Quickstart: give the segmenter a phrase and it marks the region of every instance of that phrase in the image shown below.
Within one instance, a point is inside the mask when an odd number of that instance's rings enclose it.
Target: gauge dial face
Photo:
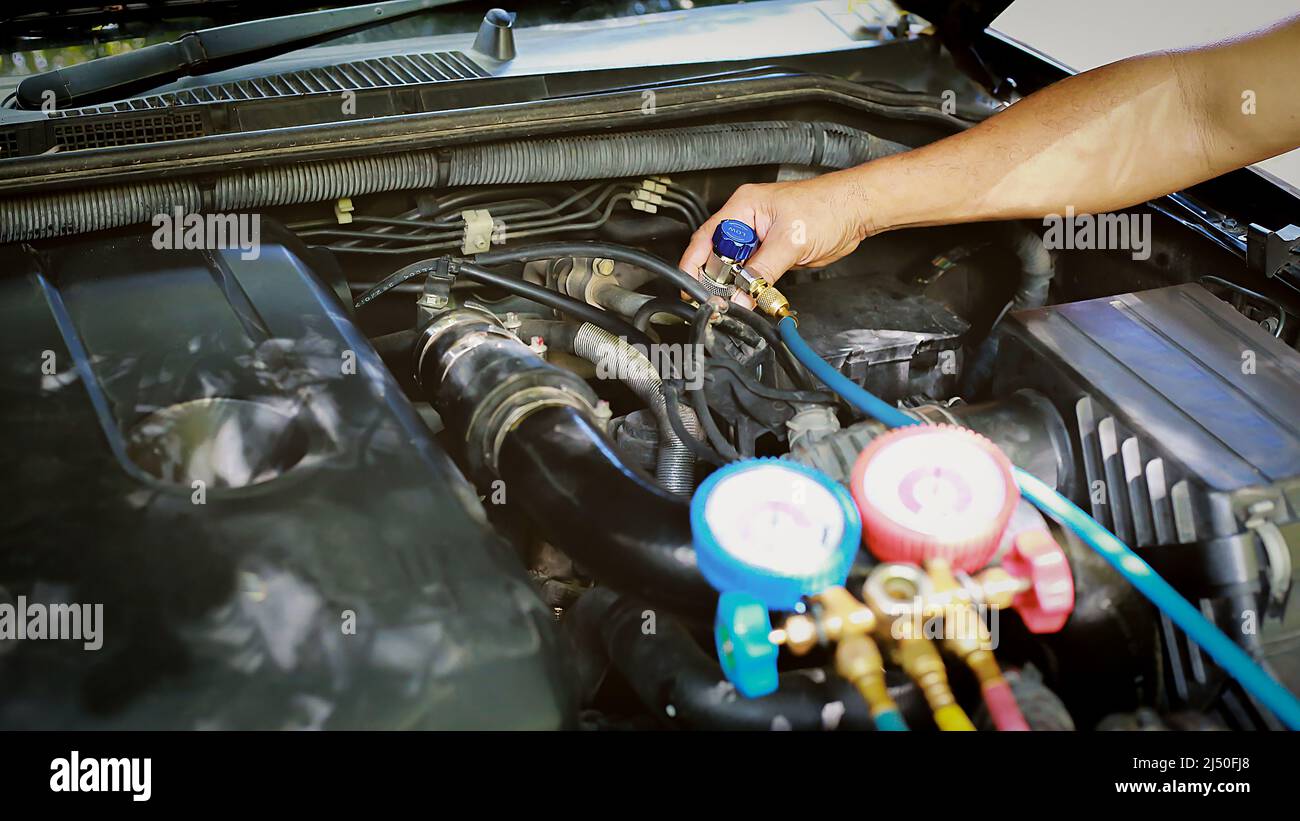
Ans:
[[[998,519],[1007,499],[1007,489],[1003,466],[992,455],[969,436],[961,432],[938,432],[901,438],[891,443],[872,457],[861,477],[858,491],[868,504],[896,524],[916,533],[946,541],[958,541],[978,535]]]
[[[713,538],[723,551],[746,565],[769,572],[793,576],[817,574],[836,558],[844,536],[844,512],[839,502],[829,489],[802,473],[778,464],[763,464],[724,478],[711,490],[704,509],[704,517]]]

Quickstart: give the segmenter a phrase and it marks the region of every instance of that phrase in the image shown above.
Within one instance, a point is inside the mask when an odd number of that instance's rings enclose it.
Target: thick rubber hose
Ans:
[[[597,377],[608,374],[620,380],[647,405],[657,420],[659,435],[656,478],[665,489],[677,495],[690,496],[694,489],[695,460],[693,450],[680,439],[668,416],[662,389],[662,378],[646,355],[621,338],[591,323],[584,323],[573,340],[573,352],[597,366]],[[683,426],[688,434],[698,437],[699,424],[694,412],[681,413]]]
[[[585,415],[573,407],[551,406],[530,413],[504,435],[497,461],[497,473],[510,490],[510,505],[519,507],[543,537],[607,584],[673,610],[712,619],[718,595],[697,568],[687,500],[666,491],[644,473],[625,463],[610,441]]]
[[[1300,701],[1187,600],[1121,540],[1068,499],[1034,476],[1018,468],[1012,469],[1022,495],[1042,511],[1070,530],[1100,555],[1131,584],[1177,625],[1255,698],[1272,711],[1289,729],[1300,730]],[[847,379],[817,355],[802,339],[793,320],[785,317],[778,324],[778,330],[789,348],[809,370],[854,407],[891,427],[897,427],[920,423]]]
[[[845,126],[822,122],[777,121],[773,122],[737,123],[626,133],[613,133],[462,146],[447,151],[449,186],[566,181],[778,164],[847,168],[883,156],[904,151],[906,147]]]
[[[589,591],[565,614],[565,627],[586,655],[600,654],[622,674],[644,705],[666,724],[689,729],[740,730],[868,730],[875,726],[865,704],[851,683],[822,668],[780,674],[780,687],[770,695],[754,699],[739,697],[716,661],[673,618],[648,608],[647,604],[598,587]],[[646,629],[649,617],[654,617],[653,632]]]
[[[632,247],[609,242],[594,242],[554,241],[478,254],[475,261],[481,265],[492,265],[553,259],[561,257],[606,258],[638,267],[668,281],[700,302],[707,301],[709,295],[698,280],[669,263],[653,255]]]
[[[148,224],[159,214],[173,215],[178,206],[186,213],[199,212],[202,202],[202,195],[197,185],[188,180],[148,182],[85,190],[75,190],[0,201],[0,243],[77,234],[136,224]]]
[[[610,178],[759,165],[791,164],[843,168],[907,148],[840,124],[779,121],[690,127],[625,133],[526,140],[301,163],[224,174],[206,182],[195,178],[136,183],[0,200],[0,243],[69,235],[151,222],[156,214],[170,214],[179,206],[187,213],[205,211],[220,212],[316,202],[379,192],[504,183],[535,183]]]

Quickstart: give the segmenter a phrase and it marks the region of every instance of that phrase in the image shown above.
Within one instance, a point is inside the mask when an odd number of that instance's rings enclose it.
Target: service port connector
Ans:
[[[712,250],[699,272],[700,282],[710,294],[729,300],[737,290],[736,273],[758,246],[757,234],[752,227],[738,220],[722,220],[716,228],[712,238]]]
[[[790,307],[789,301],[781,292],[762,277],[755,275],[746,268],[738,267],[734,272],[736,284],[742,288],[754,299],[756,308],[762,313],[775,318],[793,317],[794,313]]]

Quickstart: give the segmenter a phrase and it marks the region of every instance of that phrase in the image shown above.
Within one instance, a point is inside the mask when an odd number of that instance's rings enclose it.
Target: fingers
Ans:
[[[799,261],[801,250],[793,244],[790,231],[771,225],[770,209],[764,209],[764,186],[747,185],[739,188],[723,207],[694,232],[679,263],[679,268],[697,278],[712,249],[712,235],[718,224],[727,219],[739,220],[756,229],[761,241],[758,252],[745,263],[746,267],[769,282],[773,282]],[[732,300],[746,307],[753,307],[754,300],[742,291],[737,291]]]
[[[738,288],[732,296],[731,301],[743,307],[753,310],[756,304],[753,298],[749,296],[746,292]]]
[[[767,236],[753,256],[746,262],[745,267],[752,273],[762,277],[770,284],[774,284],[785,272],[799,263],[803,250],[792,241],[791,232],[783,229],[780,225],[776,225],[768,232]]]
[[[727,203],[695,231],[679,263],[680,269],[698,278],[699,268],[705,263],[712,248],[712,235],[719,223],[727,219],[739,220],[755,228],[762,238],[762,227],[758,223],[753,191],[757,187],[745,185],[737,189]]]

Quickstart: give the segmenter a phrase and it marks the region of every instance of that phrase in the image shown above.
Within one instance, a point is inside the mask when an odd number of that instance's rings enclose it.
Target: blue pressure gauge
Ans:
[[[803,597],[844,583],[861,540],[860,516],[849,494],[836,482],[816,470],[785,460],[767,458],[739,461],[714,472],[696,491],[691,502],[691,525],[700,571],[720,593],[747,593],[770,610],[794,611]]]

